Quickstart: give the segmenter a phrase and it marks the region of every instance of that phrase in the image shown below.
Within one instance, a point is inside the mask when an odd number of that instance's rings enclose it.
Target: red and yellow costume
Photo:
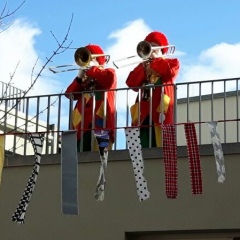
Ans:
[[[82,93],[83,91],[98,90],[105,90],[116,89],[116,77],[115,70],[111,68],[104,68],[103,66],[106,61],[106,56],[101,56],[96,58],[96,59],[100,66],[93,66],[86,70],[85,71],[85,76],[89,81],[83,81],[83,78],[76,77],[73,81],[68,87],[65,93],[67,98],[72,98],[77,101],[72,117],[72,127],[77,130],[77,139],[79,143],[83,135],[83,145],[88,147],[83,147],[83,151],[87,151],[91,150],[91,142],[89,138],[92,128],[96,129],[109,129],[109,139],[112,144],[115,140],[114,132],[115,126],[115,91],[95,91],[94,94],[90,93]],[[104,54],[103,50],[97,45],[92,45],[92,44],[85,47],[93,54]],[[106,107],[105,114],[104,111],[104,96],[105,94]],[[84,115],[83,130],[82,127],[82,121]],[[104,118],[106,122],[105,128],[104,128]],[[95,104],[93,101],[95,97]],[[94,107],[94,114],[93,111],[93,105]],[[95,121],[93,123],[93,118]],[[92,127],[92,122],[94,125]]]
[[[148,143],[149,141],[147,132],[149,132],[149,125],[155,125],[153,133],[153,139],[152,146],[161,146],[161,130],[159,126],[161,122],[160,118],[160,114],[164,114],[164,119],[163,124],[169,124],[174,123],[174,81],[179,71],[179,62],[177,58],[167,58],[163,56],[167,52],[167,48],[162,48],[162,57],[153,58],[148,61],[141,63],[131,71],[126,81],[127,86],[136,91],[140,90],[135,87],[141,87],[150,84],[154,84],[152,92],[152,100],[150,101],[149,93],[150,93],[149,89],[141,89],[140,105],[138,101],[139,97],[137,97],[136,102],[131,108],[132,122],[132,126],[141,126],[146,125],[145,130],[142,127],[140,131],[141,142],[143,147],[149,147]],[[151,32],[144,40],[155,46],[165,46],[169,45],[166,36],[159,32]],[[152,101],[152,123],[149,122],[150,106]],[[139,111],[140,106],[140,123],[138,117]],[[163,88],[163,97],[162,94],[162,86]]]

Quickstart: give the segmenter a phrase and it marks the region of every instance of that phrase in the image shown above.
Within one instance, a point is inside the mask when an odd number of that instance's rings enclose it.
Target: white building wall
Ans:
[[[47,132],[48,130],[47,123],[43,121],[39,120],[36,123],[36,118],[32,117],[33,116],[28,116],[28,121],[26,121],[26,114],[20,112],[15,109],[7,109],[8,112],[4,118],[5,112],[5,107],[0,106],[0,112],[1,126],[0,133],[4,133],[4,128],[6,128],[5,143],[5,150],[11,152],[18,154],[23,155],[25,147],[26,145],[26,155],[33,155],[34,151],[31,143],[29,140],[28,136],[25,132],[33,133],[38,132]],[[48,153],[56,153],[56,149],[57,149],[56,145],[58,144],[57,138],[57,134],[53,132],[48,134]],[[42,154],[46,153],[46,140],[45,138]]]

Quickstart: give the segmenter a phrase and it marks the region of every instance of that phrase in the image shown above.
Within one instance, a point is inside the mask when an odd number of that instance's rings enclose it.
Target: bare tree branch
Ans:
[[[37,60],[32,70],[31,80],[31,84],[29,88],[26,90],[21,98],[17,99],[16,103],[6,112],[5,113],[0,119],[2,121],[0,124],[3,124],[7,114],[13,109],[17,107],[17,106],[20,102],[27,94],[33,87],[36,82],[41,75],[41,74],[48,64],[50,62],[51,62],[54,57],[59,54],[67,50],[68,48],[63,45],[67,42],[73,19],[73,13],[66,33],[61,43],[58,41],[57,40],[54,35],[53,35],[58,45],[55,51],[53,51],[52,55],[48,58],[37,74],[35,78],[33,77],[33,73],[35,69],[38,59]],[[60,50],[65,49],[62,51]],[[3,98],[2,100],[4,100]]]
[[[7,86],[4,92],[2,97],[5,98],[7,97],[7,91],[9,86],[11,86],[11,83],[13,79],[17,69],[19,65],[20,61],[19,61],[16,66],[12,75],[10,72],[10,79],[8,83],[5,85]],[[1,104],[3,99],[1,97],[0,102],[0,106]]]
[[[0,32],[1,33],[7,29],[12,25],[14,21],[13,20],[13,16],[23,5],[26,1],[27,0],[23,0],[15,9],[11,11],[8,9],[7,8],[7,1],[5,4],[0,14],[0,27],[4,26],[4,27]],[[5,24],[3,21],[10,18],[12,17],[12,19],[8,20]]]
[[[5,5],[1,13],[0,17],[0,21],[3,19],[7,18],[15,14],[22,6],[26,1],[27,0],[23,0],[23,2],[14,10],[10,12],[11,11],[7,10],[7,3],[5,3]]]
[[[59,99],[59,95],[53,102],[44,109],[38,113],[38,114],[34,116],[30,119],[27,121],[29,122],[33,121],[36,117],[43,113],[48,109],[50,109],[50,107],[54,106],[54,105],[57,101]],[[26,125],[28,123],[25,123],[19,126],[17,126],[13,129],[6,133],[11,133],[15,131],[17,131],[17,129],[21,127]]]
[[[34,116],[25,123],[19,126],[16,126],[15,128],[8,132],[8,134],[13,132],[16,131],[17,131],[17,129],[28,124],[28,122],[30,122],[34,120],[36,118],[41,114],[45,112],[46,110],[51,108],[56,103],[59,98],[59,95],[53,102],[44,109],[38,113],[38,114]],[[17,144],[20,140],[20,138],[19,138],[15,145],[16,146],[14,146],[10,149],[8,149],[8,151],[12,152],[10,151],[14,152],[18,149],[22,147],[24,147],[25,144],[19,145],[21,146],[16,147]]]

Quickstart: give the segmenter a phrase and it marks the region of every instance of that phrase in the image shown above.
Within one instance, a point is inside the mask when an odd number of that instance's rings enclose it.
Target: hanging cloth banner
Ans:
[[[141,148],[139,129],[137,128],[126,128],[125,131],[129,152],[133,167],[136,184],[137,189],[137,193],[139,197],[139,200],[142,201],[148,199],[150,196],[147,185],[147,181],[145,179],[143,175],[144,169],[144,163],[142,155],[142,146]]]
[[[4,135],[0,135],[0,183],[1,185],[2,173],[2,172],[4,164],[4,160],[5,146],[5,137]]]
[[[225,170],[224,157],[221,143],[216,121],[211,121],[213,122],[206,122],[207,126],[208,126],[210,131],[211,139],[213,145],[217,171],[218,177],[218,182],[222,183],[225,181],[226,175]]]
[[[76,131],[63,131],[61,137],[62,141],[61,152],[61,176],[62,196],[62,213],[67,215],[78,215],[78,170],[77,147],[77,135]]]
[[[189,163],[191,177],[192,193],[195,194],[202,194],[202,174],[201,167],[199,150],[197,141],[197,137],[195,127],[196,126],[192,123],[185,123],[184,126],[186,139],[187,141],[187,147]]]
[[[12,221],[22,224],[25,222],[25,214],[35,186],[39,172],[40,168],[41,156],[44,138],[44,133],[38,134],[40,133],[35,133],[33,134],[29,134],[29,137],[33,147],[35,156],[35,163],[32,172],[25,189],[22,197],[17,208],[12,216]]]
[[[163,136],[163,154],[165,170],[165,182],[166,192],[167,198],[171,199],[175,199],[176,198],[178,193],[177,180],[178,176],[177,161],[177,152],[176,133],[176,129],[175,125],[174,125],[167,124],[162,126]]]
[[[95,194],[95,199],[98,201],[103,201],[104,199],[106,184],[106,175],[108,158],[108,154],[109,138],[109,131],[105,130],[94,130],[94,135],[96,138],[98,144],[100,159],[101,163],[99,177],[97,183]]]

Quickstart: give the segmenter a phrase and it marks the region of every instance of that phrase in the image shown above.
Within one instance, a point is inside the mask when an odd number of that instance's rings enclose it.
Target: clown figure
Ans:
[[[151,49],[150,55],[147,60],[137,65],[129,74],[126,81],[127,86],[131,88],[135,91],[139,92],[140,96],[137,96],[135,103],[131,108],[132,124],[134,126],[140,126],[140,135],[142,147],[158,147],[162,146],[162,137],[161,124],[174,124],[174,82],[179,70],[179,60],[176,58],[167,58],[168,47],[162,48],[169,45],[167,37],[162,32],[154,31],[147,35],[144,41],[150,43]],[[136,87],[141,87],[141,91],[140,89]]]
[[[101,143],[102,149],[101,147],[102,152],[106,146],[109,150],[114,142],[115,138],[114,134],[115,120],[115,95],[114,91],[107,91],[111,89],[116,89],[116,74],[114,69],[104,67],[108,59],[99,45],[90,44],[84,47],[91,52],[91,56],[98,56],[92,59],[86,67],[80,69],[78,75],[73,80],[65,92],[66,97],[77,101],[71,117],[72,121],[72,128],[77,130],[77,142],[78,152],[82,146],[82,151],[98,150],[97,142],[92,139],[93,132],[92,129],[94,129],[95,136],[101,136],[103,140]],[[91,142],[95,142],[95,146],[93,149]],[[102,90],[104,91],[97,91]]]

